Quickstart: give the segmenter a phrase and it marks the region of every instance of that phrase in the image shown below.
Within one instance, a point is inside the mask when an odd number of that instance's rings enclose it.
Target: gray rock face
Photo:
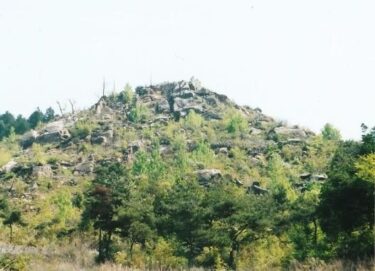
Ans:
[[[319,181],[323,181],[329,178],[328,177],[326,174],[316,174],[312,176],[314,177],[313,178]]]
[[[93,109],[96,115],[111,114],[112,114],[113,111],[112,110],[107,104],[106,97],[101,97],[99,101],[94,105]]]
[[[326,174],[314,174],[307,172],[303,172],[305,173],[300,174],[300,179],[304,182],[322,182],[329,178],[328,177]]]
[[[129,153],[133,154],[135,153],[144,147],[144,142],[140,140],[135,140],[137,141],[130,142],[128,146]]]
[[[300,173],[300,178],[303,180],[310,179],[312,175],[311,173],[305,172],[301,174]]]
[[[196,79],[193,77],[192,77],[189,82],[189,87],[191,90],[198,91],[202,88],[201,82],[197,79]]]
[[[91,174],[94,170],[94,162],[92,161],[87,161],[80,163],[75,167],[74,171],[79,173],[82,174]]]
[[[107,139],[106,137],[102,136],[95,136],[97,137],[92,137],[91,140],[91,144],[104,145],[106,144],[108,140]]]
[[[1,168],[0,172],[8,173],[12,171],[12,169],[13,169],[17,166],[17,162],[16,162],[13,160],[10,161]]]
[[[222,148],[225,148],[229,150],[233,147],[233,142],[229,141],[221,141],[223,142],[219,142],[213,143],[211,144],[211,148],[215,150],[218,150]]]
[[[305,139],[307,136],[306,132],[302,129],[298,128],[278,127],[274,129],[275,134],[279,137],[283,139]]]
[[[218,151],[218,153],[225,155],[228,155],[229,153],[229,152],[228,148],[224,147],[223,148],[219,148]]]
[[[104,145],[105,144],[109,141],[113,139],[114,133],[112,129],[109,129],[105,131],[97,131],[92,134],[91,139],[91,143],[94,144]]]
[[[32,130],[23,135],[21,139],[20,143],[23,148],[27,148],[33,144],[36,140],[39,135],[38,131]]]
[[[262,187],[261,187],[259,182],[255,181],[255,183],[254,181],[250,187],[248,187],[248,191],[249,193],[253,193],[257,195],[261,195],[269,193],[268,192],[268,190]]]
[[[42,131],[40,135],[37,137],[35,141],[39,143],[52,143],[57,142],[70,138],[70,134],[68,130],[65,127],[64,121],[63,120],[59,120],[48,124],[46,126]]]
[[[197,176],[199,183],[206,186],[219,181],[222,176],[221,171],[217,169],[202,169],[204,170],[199,170],[195,172],[197,175]]]
[[[201,86],[200,82],[196,79],[193,78],[189,81],[183,81],[171,83],[165,83],[148,87],[138,87],[136,91],[139,101],[150,109],[150,111],[156,114],[170,114],[177,118],[186,116],[190,111],[194,111],[200,114],[207,119],[218,120],[223,118],[220,115],[220,111],[216,109],[220,103],[228,103],[229,99],[224,95],[220,95],[203,88]]]
[[[174,100],[174,104],[173,111],[176,112],[180,113],[181,116],[184,116],[188,114],[190,110],[194,111],[198,113],[203,113],[202,101],[196,99],[190,98],[187,99],[179,97],[176,97]]]
[[[53,174],[53,173],[52,169],[50,165],[43,165],[41,166],[34,166],[32,170],[32,176],[39,178],[40,177],[47,177],[47,178],[52,176]]]
[[[170,113],[170,106],[167,100],[165,99],[163,99],[159,101],[155,104],[155,107],[156,113],[162,114],[163,113]]]

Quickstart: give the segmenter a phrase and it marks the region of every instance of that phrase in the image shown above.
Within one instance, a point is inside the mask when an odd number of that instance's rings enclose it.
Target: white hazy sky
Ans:
[[[118,89],[128,82],[133,86],[185,79],[195,76],[208,88],[227,95],[238,103],[262,108],[265,113],[291,124],[299,124],[317,131],[328,121],[339,128],[345,138],[360,138],[360,124],[364,122],[371,126],[375,125],[375,0],[233,0],[81,0],[54,1],[50,0],[0,0],[0,112],[7,110],[28,115],[39,105],[43,110],[50,105],[55,106],[57,100],[64,102],[73,98],[81,108],[91,105],[100,96],[102,80],[105,76],[109,90],[113,88],[113,81]]]

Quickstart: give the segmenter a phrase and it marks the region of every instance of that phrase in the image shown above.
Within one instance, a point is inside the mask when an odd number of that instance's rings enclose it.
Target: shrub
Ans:
[[[225,270],[227,269],[225,264],[221,256],[220,251],[218,248],[214,247],[204,247],[204,248],[202,252],[199,256],[196,257],[196,262],[205,267],[212,268],[214,269],[212,270]]]
[[[204,120],[201,115],[197,114],[196,112],[191,110],[184,120],[184,126],[193,130],[200,128],[203,125],[204,121]]]
[[[225,118],[225,125],[227,132],[233,134],[245,132],[248,128],[248,123],[246,119],[238,112],[230,112]]]
[[[133,103],[134,99],[134,93],[130,85],[128,84],[127,83],[123,91],[119,93],[118,98],[119,101],[125,104],[128,104]]]
[[[163,268],[181,268],[187,265],[187,261],[186,259],[182,257],[178,257],[174,255],[175,252],[173,247],[172,244],[161,238],[157,241],[153,253],[154,262],[155,261],[157,266]]]
[[[30,259],[27,257],[22,255],[16,256],[5,254],[0,257],[0,266],[1,270],[20,271],[27,270],[27,267]]]
[[[2,148],[0,148],[0,167],[4,166],[7,163],[11,160],[11,154],[6,150]]]
[[[39,144],[33,144],[31,149],[32,151],[33,156],[34,160],[35,163],[44,165],[47,162],[47,158],[44,151],[43,147]]]
[[[130,111],[127,116],[128,120],[135,123],[143,122],[149,118],[150,114],[148,108],[142,105],[135,105]]]
[[[80,120],[78,121],[77,121],[74,127],[70,131],[73,138],[77,138],[81,139],[85,138],[89,135],[90,135],[92,131],[96,128],[96,125],[93,123],[88,121]]]

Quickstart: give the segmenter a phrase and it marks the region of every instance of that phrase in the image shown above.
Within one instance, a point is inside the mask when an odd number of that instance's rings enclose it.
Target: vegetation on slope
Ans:
[[[321,134],[317,135],[298,127],[290,127],[264,115],[257,109],[237,106],[222,96],[201,88],[194,82],[180,82],[138,89],[135,94],[128,86],[124,91],[103,98],[92,109],[61,117],[46,125],[39,125],[32,137],[11,134],[0,142],[0,166],[4,166],[0,174],[2,194],[0,208],[3,225],[0,229],[1,246],[6,249],[10,243],[19,246],[20,252],[11,251],[0,260],[0,266],[14,270],[46,268],[48,262],[72,262],[78,268],[96,269],[96,263],[111,263],[125,267],[145,269],[186,269],[193,266],[210,269],[258,270],[315,268],[339,260],[362,261],[361,265],[364,269],[373,256],[374,222],[375,130],[364,127],[362,142],[342,141],[338,131],[329,124],[324,127]],[[342,263],[331,263],[336,267]]]

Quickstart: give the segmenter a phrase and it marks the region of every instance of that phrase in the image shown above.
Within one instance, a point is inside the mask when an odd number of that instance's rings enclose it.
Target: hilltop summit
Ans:
[[[24,150],[15,157],[3,171],[26,172],[25,179],[40,175],[39,171],[46,171],[48,176],[70,182],[70,177],[65,180],[58,173],[62,168],[76,175],[92,174],[97,163],[107,160],[114,160],[130,164],[139,150],[152,151],[155,141],[159,146],[159,152],[167,159],[175,156],[176,148],[172,145],[176,138],[183,137],[187,152],[192,152],[204,143],[218,156],[234,157],[233,151],[238,150],[246,155],[248,164],[246,167],[266,166],[267,157],[271,150],[287,150],[295,155],[287,161],[299,164],[307,154],[308,140],[314,134],[310,131],[296,126],[290,127],[262,113],[260,109],[237,105],[226,96],[207,89],[195,78],[188,81],[169,82],[148,86],[138,86],[134,92],[129,89],[100,98],[98,102],[89,109],[72,114],[63,115],[40,127],[25,134],[19,141]],[[59,156],[54,158],[53,165],[48,160],[33,162],[29,155],[34,144],[45,148],[44,156]],[[241,183],[249,184],[254,181],[253,177],[237,172],[233,168],[221,174],[234,179],[241,179]],[[192,170],[206,170],[207,166],[198,162],[192,165]],[[69,156],[69,162],[59,157]]]

